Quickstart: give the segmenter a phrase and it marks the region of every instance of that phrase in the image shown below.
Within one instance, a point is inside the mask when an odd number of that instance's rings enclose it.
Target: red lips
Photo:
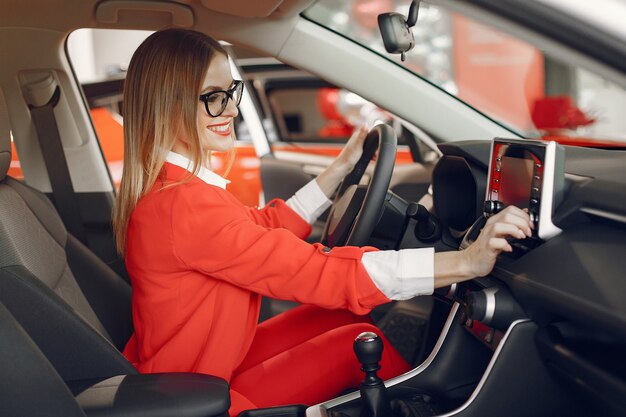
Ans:
[[[207,128],[208,129],[213,133],[217,134],[221,136],[230,136],[232,132],[232,125],[227,129],[223,131],[218,131],[210,129],[213,127],[218,127],[227,125],[231,125],[231,121],[228,121],[228,122],[217,124],[208,125]]]

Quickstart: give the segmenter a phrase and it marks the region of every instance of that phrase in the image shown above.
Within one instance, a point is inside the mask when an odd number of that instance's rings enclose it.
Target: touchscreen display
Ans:
[[[501,175],[500,180],[501,184],[500,193],[500,200],[507,206],[514,205],[520,208],[528,208],[530,199],[531,187],[533,176],[534,163],[533,159],[520,158],[507,156],[503,156],[501,162]]]
[[[495,138],[492,144],[488,181],[484,209],[484,215],[488,217],[511,205],[528,210],[529,216],[536,226],[536,237],[546,240],[556,235],[562,231],[552,221],[553,209],[563,198],[564,168],[565,150],[555,142],[534,141],[527,139],[505,139]]]
[[[526,146],[516,144],[500,143],[495,142],[492,154],[492,163],[490,175],[490,187],[488,199],[502,202],[504,207],[513,205],[523,209],[527,209],[537,212],[539,207],[541,180],[543,172],[543,165],[540,158]]]

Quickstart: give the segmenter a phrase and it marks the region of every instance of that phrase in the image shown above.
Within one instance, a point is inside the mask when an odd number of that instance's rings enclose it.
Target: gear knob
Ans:
[[[373,364],[378,370],[378,364],[381,359],[384,346],[382,341],[376,333],[370,332],[363,332],[356,337],[353,346],[356,355],[363,368],[370,368]]]
[[[392,416],[390,404],[385,386],[382,380],[378,377],[377,372],[380,368],[379,363],[381,359],[383,350],[383,342],[377,334],[372,332],[363,332],[356,337],[353,346],[356,355],[361,365],[361,369],[365,372],[365,377],[360,387],[360,392],[364,407],[362,417],[388,417]]]

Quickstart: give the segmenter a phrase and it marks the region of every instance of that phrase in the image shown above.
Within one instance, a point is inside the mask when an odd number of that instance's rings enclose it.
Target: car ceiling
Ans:
[[[124,22],[127,28],[144,29],[148,27],[152,29],[179,23],[164,14],[164,4],[169,4],[173,13],[183,13],[190,12],[194,18],[193,25],[206,27],[206,23],[213,23],[214,20],[227,18],[226,23],[232,24],[236,20],[252,20],[269,17],[274,21],[281,19],[288,19],[306,9],[314,0],[239,0],[230,2],[221,0],[185,0],[177,1],[127,0],[33,0],[28,2],[12,1],[3,1],[0,5],[2,12],[0,19],[0,26],[18,26],[44,28],[52,30],[67,31],[81,27],[109,27],[114,21],[99,21],[99,10],[103,7],[115,7],[119,10],[117,23]],[[141,12],[142,20],[133,22],[132,10]],[[149,10],[160,10],[150,16]]]
[[[26,68],[59,67],[58,54],[64,48],[67,35],[75,30],[83,28],[156,30],[166,27],[179,27],[199,30],[207,33],[218,39],[247,47],[255,51],[259,46],[266,55],[277,55],[297,21],[298,14],[311,4],[312,0],[253,0],[229,2],[210,0],[157,1],[147,0],[31,0],[27,1],[1,1],[0,6],[0,47],[3,57],[11,57],[10,61],[21,61],[12,63],[0,69],[0,77],[3,84],[15,77],[15,72]]]
[[[61,57],[67,35],[72,31],[81,28],[107,28],[156,30],[170,25],[199,30],[217,38],[281,60],[296,67],[303,68],[333,84],[342,86],[385,108],[442,140],[456,140],[471,138],[489,139],[496,136],[516,135],[455,98],[442,93],[438,88],[397,67],[394,63],[384,60],[331,31],[323,30],[316,24],[299,16],[311,4],[313,0],[275,0],[271,5],[266,2],[264,8],[254,8],[255,0],[237,2],[239,7],[229,9],[229,13],[240,13],[251,6],[257,13],[265,13],[274,8],[269,17],[242,17],[211,10],[206,0],[191,0],[179,2],[124,0],[34,0],[27,2],[0,2],[0,34],[4,40],[13,39],[15,44],[5,43],[1,48],[3,56],[19,57],[18,61],[0,71],[1,88],[16,89],[13,85],[14,74],[26,68],[68,68],[69,64]],[[15,91],[8,91],[9,102],[16,96]],[[360,70],[356,75],[354,71],[356,61]],[[12,109],[16,109],[15,103],[9,103]],[[403,92],[400,96],[389,91]],[[29,51],[28,56],[22,51]]]
[[[210,0],[154,1],[150,0],[33,0],[28,2],[16,1],[0,1],[0,28],[45,29],[63,33],[63,38],[72,31],[81,28],[104,28],[154,30],[173,26],[199,30],[221,40],[241,45],[271,55],[278,56],[281,48],[297,22],[299,14],[313,3],[313,0],[244,0],[232,1]]]

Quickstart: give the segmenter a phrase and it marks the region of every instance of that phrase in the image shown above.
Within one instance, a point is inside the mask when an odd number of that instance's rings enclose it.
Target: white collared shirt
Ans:
[[[204,166],[200,166],[197,176],[206,183],[226,190],[226,185],[230,183],[230,181],[222,177],[209,169],[205,168]],[[170,151],[166,157],[165,161],[180,167],[190,172],[193,172],[193,162],[186,157],[177,153]]]
[[[363,253],[362,263],[374,283],[381,292],[391,300],[404,300],[420,295],[432,294],[434,290],[434,248],[417,248],[415,249],[388,250]],[[332,203],[321,190],[315,179],[305,185],[286,201],[286,204],[308,223],[313,224],[318,218]],[[197,175],[205,183],[225,189],[229,181],[212,171],[202,166]],[[189,171],[193,173],[193,162],[180,154],[170,151],[166,157],[166,161]]]

